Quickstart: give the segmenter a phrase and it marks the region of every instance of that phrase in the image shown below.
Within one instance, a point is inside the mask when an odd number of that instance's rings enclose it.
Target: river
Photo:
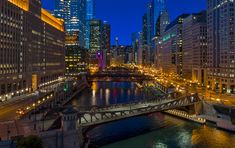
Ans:
[[[218,129],[212,125],[202,125],[167,115],[160,113],[155,113],[142,116],[135,117],[106,124],[97,126],[87,133],[92,143],[91,147],[116,148],[186,148],[190,147],[209,148],[235,148],[235,134],[224,131]],[[123,103],[140,100],[142,95],[141,91],[134,83],[128,82],[93,82],[90,89],[85,90],[74,98],[70,103],[74,105],[82,106],[99,105],[108,105],[112,104]]]

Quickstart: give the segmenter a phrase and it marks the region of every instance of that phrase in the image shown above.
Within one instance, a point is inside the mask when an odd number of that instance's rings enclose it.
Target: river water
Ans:
[[[187,148],[191,147],[206,148],[235,148],[235,134],[220,130],[219,130],[211,125],[202,125],[160,113],[155,113],[142,116],[135,117],[98,126],[93,128],[92,130],[88,132],[88,136],[91,141],[91,147],[116,148]],[[127,102],[140,100],[142,95],[141,90],[134,85],[136,84],[129,82],[93,82],[90,89],[85,90],[73,99],[70,103],[74,105],[82,106],[99,105],[107,105],[119,103],[123,103]]]

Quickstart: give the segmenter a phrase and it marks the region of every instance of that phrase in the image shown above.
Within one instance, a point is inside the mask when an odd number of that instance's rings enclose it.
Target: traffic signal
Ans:
[[[69,82],[65,82],[64,87],[64,91],[67,92],[68,90],[68,86],[69,88],[68,83]]]

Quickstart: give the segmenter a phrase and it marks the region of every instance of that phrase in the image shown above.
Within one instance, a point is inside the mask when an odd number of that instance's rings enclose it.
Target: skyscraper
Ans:
[[[132,46],[133,54],[132,52],[133,56],[133,62],[136,63],[137,63],[137,59],[138,47],[138,41],[136,32],[134,32],[131,34]]]
[[[172,22],[167,26],[166,30],[158,42],[157,58],[157,64],[164,72],[178,74],[176,75],[182,76],[183,53],[183,49],[182,30],[182,22],[183,24],[185,18],[189,16],[189,14],[183,14],[178,17]]]
[[[95,19],[95,0],[87,0],[86,9],[86,48],[89,49],[90,45],[89,47],[90,41],[89,42],[90,37],[90,20]]]
[[[142,65],[143,63],[143,33],[141,32],[138,33],[139,37],[139,42],[137,56],[137,63],[138,65]]]
[[[208,88],[209,88],[218,92],[229,93],[235,93],[235,50],[234,43],[235,39],[234,32],[234,15],[235,11],[234,6],[234,1],[230,0],[222,0],[218,1],[214,0],[208,0],[207,2],[208,8],[207,13],[208,47]]]
[[[86,74],[87,70],[87,61],[89,60],[87,54],[87,49],[80,46],[79,47],[78,38],[78,34],[77,32],[73,32],[75,33],[73,34],[66,33],[66,42],[65,48],[66,46],[65,55],[65,75],[68,76],[76,76],[84,74]]]
[[[156,34],[157,30],[157,26],[156,24],[158,19],[162,12],[166,12],[165,0],[152,0],[148,3],[147,8],[147,17],[148,35],[147,39],[148,45],[151,45],[153,43],[152,40]]]
[[[109,67],[111,58],[110,56],[111,56],[110,52],[111,46],[111,26],[112,25],[108,24],[109,23],[105,21],[104,23],[103,21],[102,36],[102,46],[104,61],[104,65],[106,66],[108,65]]]
[[[167,10],[163,10],[158,18],[158,19],[156,23],[156,31],[154,39],[155,44],[153,45],[155,45],[154,48],[154,64],[157,65],[157,53],[159,49],[158,50],[158,46],[159,48],[161,47],[157,45],[159,44],[157,43],[161,42],[161,38],[163,35],[165,31],[167,26],[170,24],[170,20]]]
[[[147,9],[147,44],[150,45],[151,45],[152,41],[152,39],[154,36],[154,27],[153,29],[154,25],[154,20],[153,22],[154,17],[153,15],[154,13],[153,4],[151,1],[149,4],[148,2]]]
[[[157,21],[155,25],[156,30],[155,35],[156,37],[160,37],[165,31],[166,27],[170,24],[170,20],[169,15],[167,10],[163,10],[160,14]]]
[[[166,9],[165,4],[165,0],[152,0],[148,3],[147,8],[147,29],[148,27],[147,36],[147,45],[149,46],[148,48],[150,49],[149,62],[153,64],[155,60],[155,44],[154,37],[156,36],[157,28],[158,30],[156,23],[157,25],[157,21],[161,13],[165,11]]]
[[[147,39],[148,35],[148,22],[147,18],[148,20],[147,13],[145,13],[142,18],[142,26],[143,40],[143,44],[147,44],[147,41],[148,37]]]
[[[90,59],[90,67],[97,68],[102,68],[103,64],[102,41],[102,37],[103,27],[102,22],[103,21],[94,19],[90,21],[90,45],[89,49]]]
[[[166,10],[165,0],[152,0],[153,14],[153,32],[155,37],[156,33],[155,35],[157,28],[156,24],[159,17],[162,12]]]
[[[183,61],[182,76],[187,79],[192,80],[197,83],[204,84],[206,81],[206,72],[207,52],[207,34],[206,11],[204,11],[200,13],[192,14],[184,19],[182,31],[183,41]]]
[[[112,25],[108,24],[109,23],[105,21],[104,23],[103,21],[103,25],[102,28],[103,26],[102,33],[102,49],[104,49],[108,52],[110,52],[111,44],[111,26]]]
[[[86,29],[86,0],[55,0],[55,6],[54,15],[59,18],[63,19],[65,22],[65,31],[71,34],[75,33],[73,32],[78,32],[79,34],[79,38],[78,38],[80,46],[85,47]]]

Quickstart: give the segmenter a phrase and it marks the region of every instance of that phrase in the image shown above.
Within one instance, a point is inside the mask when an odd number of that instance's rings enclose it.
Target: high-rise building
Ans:
[[[155,47],[156,47],[155,43],[154,38],[158,29],[156,23],[157,25],[157,21],[161,13],[166,10],[165,4],[165,0],[152,0],[148,3],[147,8],[147,24],[148,28],[147,39],[147,45],[150,47],[148,47],[150,50],[149,60],[151,64],[153,64],[155,60],[156,55],[155,52]]]
[[[167,26],[165,32],[157,43],[157,63],[158,67],[164,71],[164,72],[178,74],[176,75],[182,76],[183,56],[183,47],[182,28],[182,22],[183,24],[185,18],[189,16],[189,14],[182,14]]]
[[[163,15],[168,15],[167,13],[166,10],[165,0],[152,0],[153,14],[153,31],[155,37],[156,33],[155,35],[157,29],[158,29],[156,25],[158,19],[162,12],[163,13],[163,12],[167,14],[165,14]]]
[[[234,15],[235,17],[234,0],[222,0],[218,1],[214,0],[208,0],[207,3],[208,9],[207,9],[208,43],[208,59],[207,63],[208,69],[208,88],[219,92],[228,93],[235,93],[235,55],[234,38],[235,40],[234,31]]]
[[[89,49],[90,59],[89,61],[90,67],[97,68],[103,68],[103,57],[102,42],[103,24],[101,20],[98,20],[94,19],[90,21],[90,45]]]
[[[105,21],[104,23],[103,21],[103,25],[102,28],[103,26],[102,33],[102,47],[103,45],[102,49],[106,49],[106,51],[110,52],[111,44],[111,26],[112,25],[108,24],[109,23]]]
[[[151,45],[152,44],[152,40],[156,34],[158,28],[156,27],[159,27],[155,24],[157,24],[157,21],[162,12],[166,13],[166,11],[165,0],[152,0],[148,3],[147,10],[147,17],[148,35],[147,39],[148,45]],[[169,14],[164,14],[167,15]]]
[[[143,45],[144,47],[143,42],[143,32],[140,32],[138,33],[139,37],[139,42],[137,43],[139,43],[138,47],[137,58],[137,63],[138,65],[142,65],[143,63]]]
[[[154,65],[157,65],[157,58],[158,46],[157,46],[158,44],[161,40],[162,35],[165,33],[166,27],[170,24],[170,20],[169,15],[167,11],[168,10],[163,10],[160,14],[156,23],[156,31],[155,36],[153,40],[154,40]]]
[[[95,0],[87,0],[86,4],[87,2],[86,7],[86,18],[87,20],[91,20],[95,18]]]
[[[156,30],[155,35],[156,37],[160,37],[165,31],[166,27],[170,24],[170,20],[169,15],[167,10],[163,10],[160,14],[156,23],[156,27],[155,25]]]
[[[154,20],[154,15],[153,2],[151,2],[147,4],[147,44],[150,45],[152,44],[152,39],[154,36],[154,22],[153,18]]]
[[[4,0],[0,2],[0,51],[0,100],[4,99],[27,92],[35,90],[55,80],[64,75],[64,37],[64,32],[63,21],[56,18],[45,10],[41,8],[41,0]]]
[[[87,61],[89,60],[88,57],[87,49],[80,46],[79,47],[78,38],[78,33],[74,32],[72,35],[68,33],[66,33],[65,44],[66,49],[65,52],[65,75],[68,76],[77,76],[82,75],[87,73]]]
[[[207,44],[207,30],[206,15],[206,11],[203,11],[203,12],[195,14],[191,14],[191,15],[184,19],[182,31],[183,41],[183,59],[182,76],[187,79],[192,80],[195,82],[203,84],[206,82],[206,74]]]
[[[59,18],[63,19],[65,23],[65,31],[71,34],[72,34],[75,32],[79,32],[79,38],[78,38],[80,46],[85,47],[86,35],[86,11],[87,9],[86,4],[86,0],[55,0],[55,6],[54,15]]]
[[[110,66],[111,54],[110,49],[111,51],[111,25],[107,23],[109,22],[103,22],[102,37],[102,49],[104,54],[104,58],[105,66]]]
[[[146,46],[148,39],[148,20],[147,13],[145,13],[142,18],[142,25],[143,39],[143,44],[145,44]]]
[[[136,32],[135,32],[131,34],[132,45],[132,49],[133,53],[132,52],[133,56],[133,62],[136,63],[137,63],[137,59],[138,45],[138,40]]]
[[[90,36],[90,20],[95,19],[95,0],[87,0],[86,9],[86,48],[89,49],[90,45],[89,47],[90,40],[89,42]]]
[[[117,45],[113,46],[112,45],[111,49],[113,52],[113,56],[111,58],[111,62],[113,65],[117,65],[126,64],[132,63],[133,59],[132,54],[133,50],[132,52],[133,49],[132,46],[115,46]]]

